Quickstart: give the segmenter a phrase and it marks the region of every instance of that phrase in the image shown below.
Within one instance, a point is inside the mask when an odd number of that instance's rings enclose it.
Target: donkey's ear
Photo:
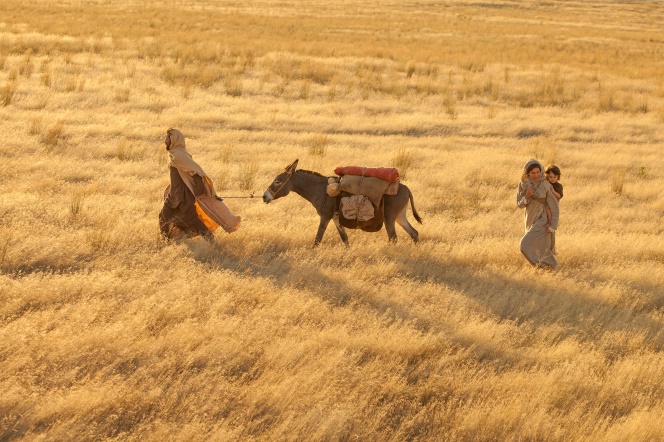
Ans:
[[[295,161],[288,166],[286,167],[285,171],[287,172],[294,173],[295,171],[299,160],[297,158]]]

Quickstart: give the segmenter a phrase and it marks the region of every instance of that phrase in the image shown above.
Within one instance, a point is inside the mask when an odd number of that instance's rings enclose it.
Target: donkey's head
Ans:
[[[286,167],[284,171],[275,177],[275,178],[263,195],[263,200],[265,203],[269,203],[273,200],[286,196],[292,189],[291,177],[295,173],[298,162],[296,159],[293,163]]]

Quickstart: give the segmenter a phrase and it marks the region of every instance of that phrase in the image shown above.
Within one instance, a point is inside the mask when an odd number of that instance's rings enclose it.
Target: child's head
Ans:
[[[548,165],[545,170],[545,172],[547,179],[550,183],[555,183],[560,179],[561,173],[559,167],[555,165]]]

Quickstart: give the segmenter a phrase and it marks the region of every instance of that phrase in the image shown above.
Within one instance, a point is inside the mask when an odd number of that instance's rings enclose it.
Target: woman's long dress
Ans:
[[[525,210],[525,234],[521,240],[520,245],[521,252],[531,264],[536,265],[547,264],[555,268],[558,264],[556,259],[552,252],[551,233],[544,227],[548,222],[545,207],[546,203],[552,212],[551,228],[555,230],[558,226],[559,212],[558,200],[551,191],[551,184],[547,181],[543,180],[536,183],[520,183],[517,192],[517,205]],[[528,187],[534,187],[536,192],[529,200],[526,205],[521,204]]]

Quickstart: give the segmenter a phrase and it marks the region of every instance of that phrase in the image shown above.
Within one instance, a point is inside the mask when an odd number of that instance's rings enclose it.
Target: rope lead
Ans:
[[[259,198],[254,195],[255,192],[252,192],[248,195],[250,196],[221,196],[217,198],[226,199],[240,199],[257,198]]]

